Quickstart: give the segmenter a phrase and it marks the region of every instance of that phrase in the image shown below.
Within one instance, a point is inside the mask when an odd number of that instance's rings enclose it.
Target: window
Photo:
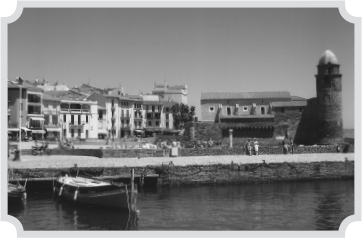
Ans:
[[[284,108],[281,108],[281,112],[284,113]]]
[[[211,112],[213,112],[214,111],[214,107],[210,107],[209,110]]]
[[[66,115],[63,115],[63,121],[66,122]]]
[[[47,125],[49,124],[49,115],[44,115],[44,124]]]
[[[78,125],[81,125],[81,115],[78,115]]]
[[[57,125],[58,123],[58,116],[54,115],[52,117],[52,124],[53,124]]]
[[[166,112],[168,113],[169,112],[169,108],[167,106],[166,108]]]
[[[156,111],[155,110],[155,106],[152,106],[152,112]]]
[[[120,95],[120,91],[118,91],[118,95]]]
[[[88,114],[86,117],[86,123],[88,123]]]
[[[74,138],[74,129],[71,129],[71,137]]]
[[[152,122],[150,121],[148,121],[148,125],[151,126],[152,124]]]
[[[124,120],[121,120],[121,124],[124,124]]]
[[[78,129],[78,136],[80,139],[81,135],[81,129]]]
[[[261,114],[265,114],[265,108],[263,107],[261,107]]]
[[[129,120],[127,120],[126,122],[127,126],[129,124]]]
[[[231,108],[229,107],[227,107],[227,115],[231,115]]]
[[[166,122],[166,128],[169,128],[169,122]]]
[[[148,104],[146,107],[147,112],[149,109]]]
[[[156,121],[156,126],[159,126],[159,121]]]
[[[243,111],[247,111],[249,109],[247,108],[249,107],[245,106],[243,107]]]
[[[74,115],[71,115],[71,124],[75,125],[74,124]]]
[[[169,120],[169,114],[166,114],[166,120]]]

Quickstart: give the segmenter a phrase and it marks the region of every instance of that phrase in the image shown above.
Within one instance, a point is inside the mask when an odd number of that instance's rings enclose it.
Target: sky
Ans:
[[[25,9],[19,19],[8,26],[8,79],[12,80],[19,77],[30,80],[44,79],[52,83],[65,83],[69,88],[86,83],[102,88],[122,85],[127,94],[151,93],[155,82],[166,82],[171,85],[188,84],[188,104],[196,106],[197,115],[200,119],[200,100],[201,92],[242,92],[265,91],[288,91],[293,95],[307,98],[316,97],[315,76],[319,59],[325,50],[329,49],[337,56],[342,74],[343,123],[345,128],[354,128],[354,25],[344,20],[336,8],[300,9],[241,9],[107,9]]]

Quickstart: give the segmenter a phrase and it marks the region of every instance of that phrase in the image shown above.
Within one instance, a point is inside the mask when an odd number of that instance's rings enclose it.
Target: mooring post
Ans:
[[[233,129],[229,129],[229,134],[230,144],[230,148],[234,147],[233,146]]]
[[[135,209],[134,204],[135,206],[134,199],[134,169],[131,169],[131,210],[134,211]]]

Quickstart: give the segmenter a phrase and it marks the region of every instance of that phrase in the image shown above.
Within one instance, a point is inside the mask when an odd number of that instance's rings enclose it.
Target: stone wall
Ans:
[[[135,158],[142,157],[140,158],[149,157],[161,157],[165,156],[166,151],[162,149],[103,149],[102,152],[102,158]]]
[[[158,181],[150,181],[155,187],[157,182],[159,186],[174,186],[231,184],[254,183],[264,183],[284,181],[328,180],[329,179],[354,179],[354,162],[347,159],[345,161],[335,162],[328,161],[295,163],[291,162],[275,163],[240,163],[203,165],[175,166],[171,164],[164,164],[157,166],[135,167],[135,176],[155,174],[159,175]],[[100,168],[68,168],[22,169],[14,169],[12,172],[13,179],[38,178],[49,178],[56,177],[60,174],[67,173],[71,175],[77,175],[99,176],[125,176],[125,182],[129,182],[130,167],[114,168],[116,167]],[[53,181],[48,181],[50,187]],[[137,178],[135,182],[140,181]]]
[[[217,123],[211,122],[193,123],[195,122],[191,123],[187,123],[185,126],[184,136],[189,140],[207,140],[210,138],[215,141],[220,141],[222,138],[222,130],[219,124]]]
[[[190,148],[181,149],[180,155],[184,157],[193,156],[201,156],[234,155],[238,155],[245,154],[245,150],[242,148],[210,148],[198,149]],[[338,149],[334,146],[306,146],[302,147],[294,147],[294,154],[302,154],[323,153],[336,153]],[[266,147],[260,146],[259,149],[259,155],[274,154],[283,154],[283,150],[281,146],[270,146]],[[342,146],[340,152],[345,152],[354,153],[354,146],[348,145],[344,145],[346,146]]]
[[[282,163],[272,163],[268,164],[264,163],[252,164],[211,165],[178,167],[170,166],[165,167],[159,178],[159,186],[176,186],[199,185],[235,184],[250,183],[265,183],[283,181],[325,180],[332,179],[354,179],[354,161],[350,161],[346,160],[345,162],[330,162],[298,163],[290,163],[286,162]]]
[[[51,155],[62,155],[81,156],[92,156],[100,158],[102,157],[102,154],[100,149],[74,149],[70,150],[56,149],[50,149],[51,151]],[[22,155],[31,155],[31,150],[29,149],[23,149],[21,152]],[[40,156],[42,155],[37,155]]]

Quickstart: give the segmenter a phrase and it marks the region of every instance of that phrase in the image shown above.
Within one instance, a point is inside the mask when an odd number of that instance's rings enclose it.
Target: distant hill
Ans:
[[[352,138],[356,137],[354,135],[354,129],[344,129],[343,132],[343,137],[346,138]]]

